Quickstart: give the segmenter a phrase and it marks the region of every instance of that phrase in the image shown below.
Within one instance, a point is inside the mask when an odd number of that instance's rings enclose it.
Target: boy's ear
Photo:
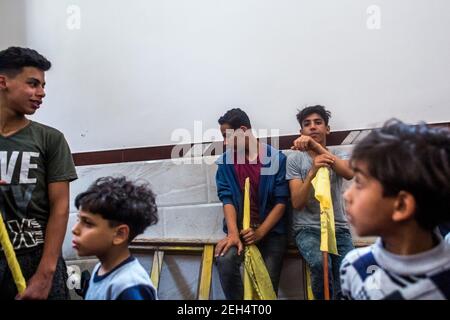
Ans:
[[[2,90],[6,89],[6,76],[2,74],[0,74],[0,90]]]
[[[331,130],[330,126],[328,125],[327,124],[327,129],[326,133],[327,135],[330,134]]]
[[[392,217],[393,221],[400,222],[408,220],[412,218],[416,210],[416,202],[412,194],[408,192],[404,191],[400,191],[394,203],[394,211]]]
[[[113,244],[116,245],[120,245],[125,242],[128,242],[129,234],[130,233],[129,226],[125,224],[120,224],[122,225],[117,226],[113,240]]]

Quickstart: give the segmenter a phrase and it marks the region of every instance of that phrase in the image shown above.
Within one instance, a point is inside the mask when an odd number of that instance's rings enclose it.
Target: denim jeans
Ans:
[[[226,299],[231,300],[242,300],[244,291],[240,268],[243,261],[244,254],[243,251],[239,257],[237,254],[237,247],[233,246],[227,252],[224,256],[220,256],[215,259],[215,262],[218,270],[221,283]],[[287,236],[284,234],[280,234],[270,233],[257,244],[257,246],[262,256],[271,279],[275,292],[277,292],[284,256],[287,246]]]
[[[296,243],[301,255],[305,259],[306,263],[310,269],[312,290],[314,295],[314,298],[320,300],[324,299],[323,268],[323,256],[320,250],[320,227],[305,227],[300,228],[295,237]],[[339,256],[331,254],[328,255],[330,297],[337,299],[339,298],[341,293],[340,284],[339,269],[343,259],[348,252],[354,249],[350,232],[348,229],[336,227],[336,239]]]

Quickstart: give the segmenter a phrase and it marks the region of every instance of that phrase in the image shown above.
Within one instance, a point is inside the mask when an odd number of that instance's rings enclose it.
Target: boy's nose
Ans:
[[[41,87],[41,88],[36,91],[36,95],[40,98],[42,99],[43,98],[46,96],[45,89]]]
[[[73,227],[71,231],[72,231],[72,234],[77,235],[79,233],[78,228],[78,223],[76,223]]]

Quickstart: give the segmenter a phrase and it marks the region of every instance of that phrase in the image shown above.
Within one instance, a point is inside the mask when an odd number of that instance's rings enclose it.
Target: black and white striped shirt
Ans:
[[[343,299],[355,299],[359,300],[378,299],[424,299],[428,300],[443,299],[450,299],[450,238],[445,241],[439,236],[439,244],[430,250],[414,255],[402,256],[391,253],[384,249],[381,239],[377,240],[372,246],[356,249],[348,253],[341,265],[340,274]]]

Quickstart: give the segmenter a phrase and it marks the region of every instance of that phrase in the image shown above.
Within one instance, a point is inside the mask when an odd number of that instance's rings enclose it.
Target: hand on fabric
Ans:
[[[329,168],[333,166],[335,162],[335,160],[333,157],[333,156],[326,154],[322,154],[315,157],[313,163],[313,169],[316,174],[320,167],[327,167]]]
[[[52,276],[41,274],[43,273],[36,272],[30,279],[27,284],[27,287],[23,294],[18,294],[16,297],[17,300],[43,300],[47,299],[51,289],[53,280]]]
[[[245,246],[246,245],[250,245],[258,243],[263,237],[261,233],[260,233],[258,229],[248,228],[248,229],[241,231],[240,235],[244,241]]]

